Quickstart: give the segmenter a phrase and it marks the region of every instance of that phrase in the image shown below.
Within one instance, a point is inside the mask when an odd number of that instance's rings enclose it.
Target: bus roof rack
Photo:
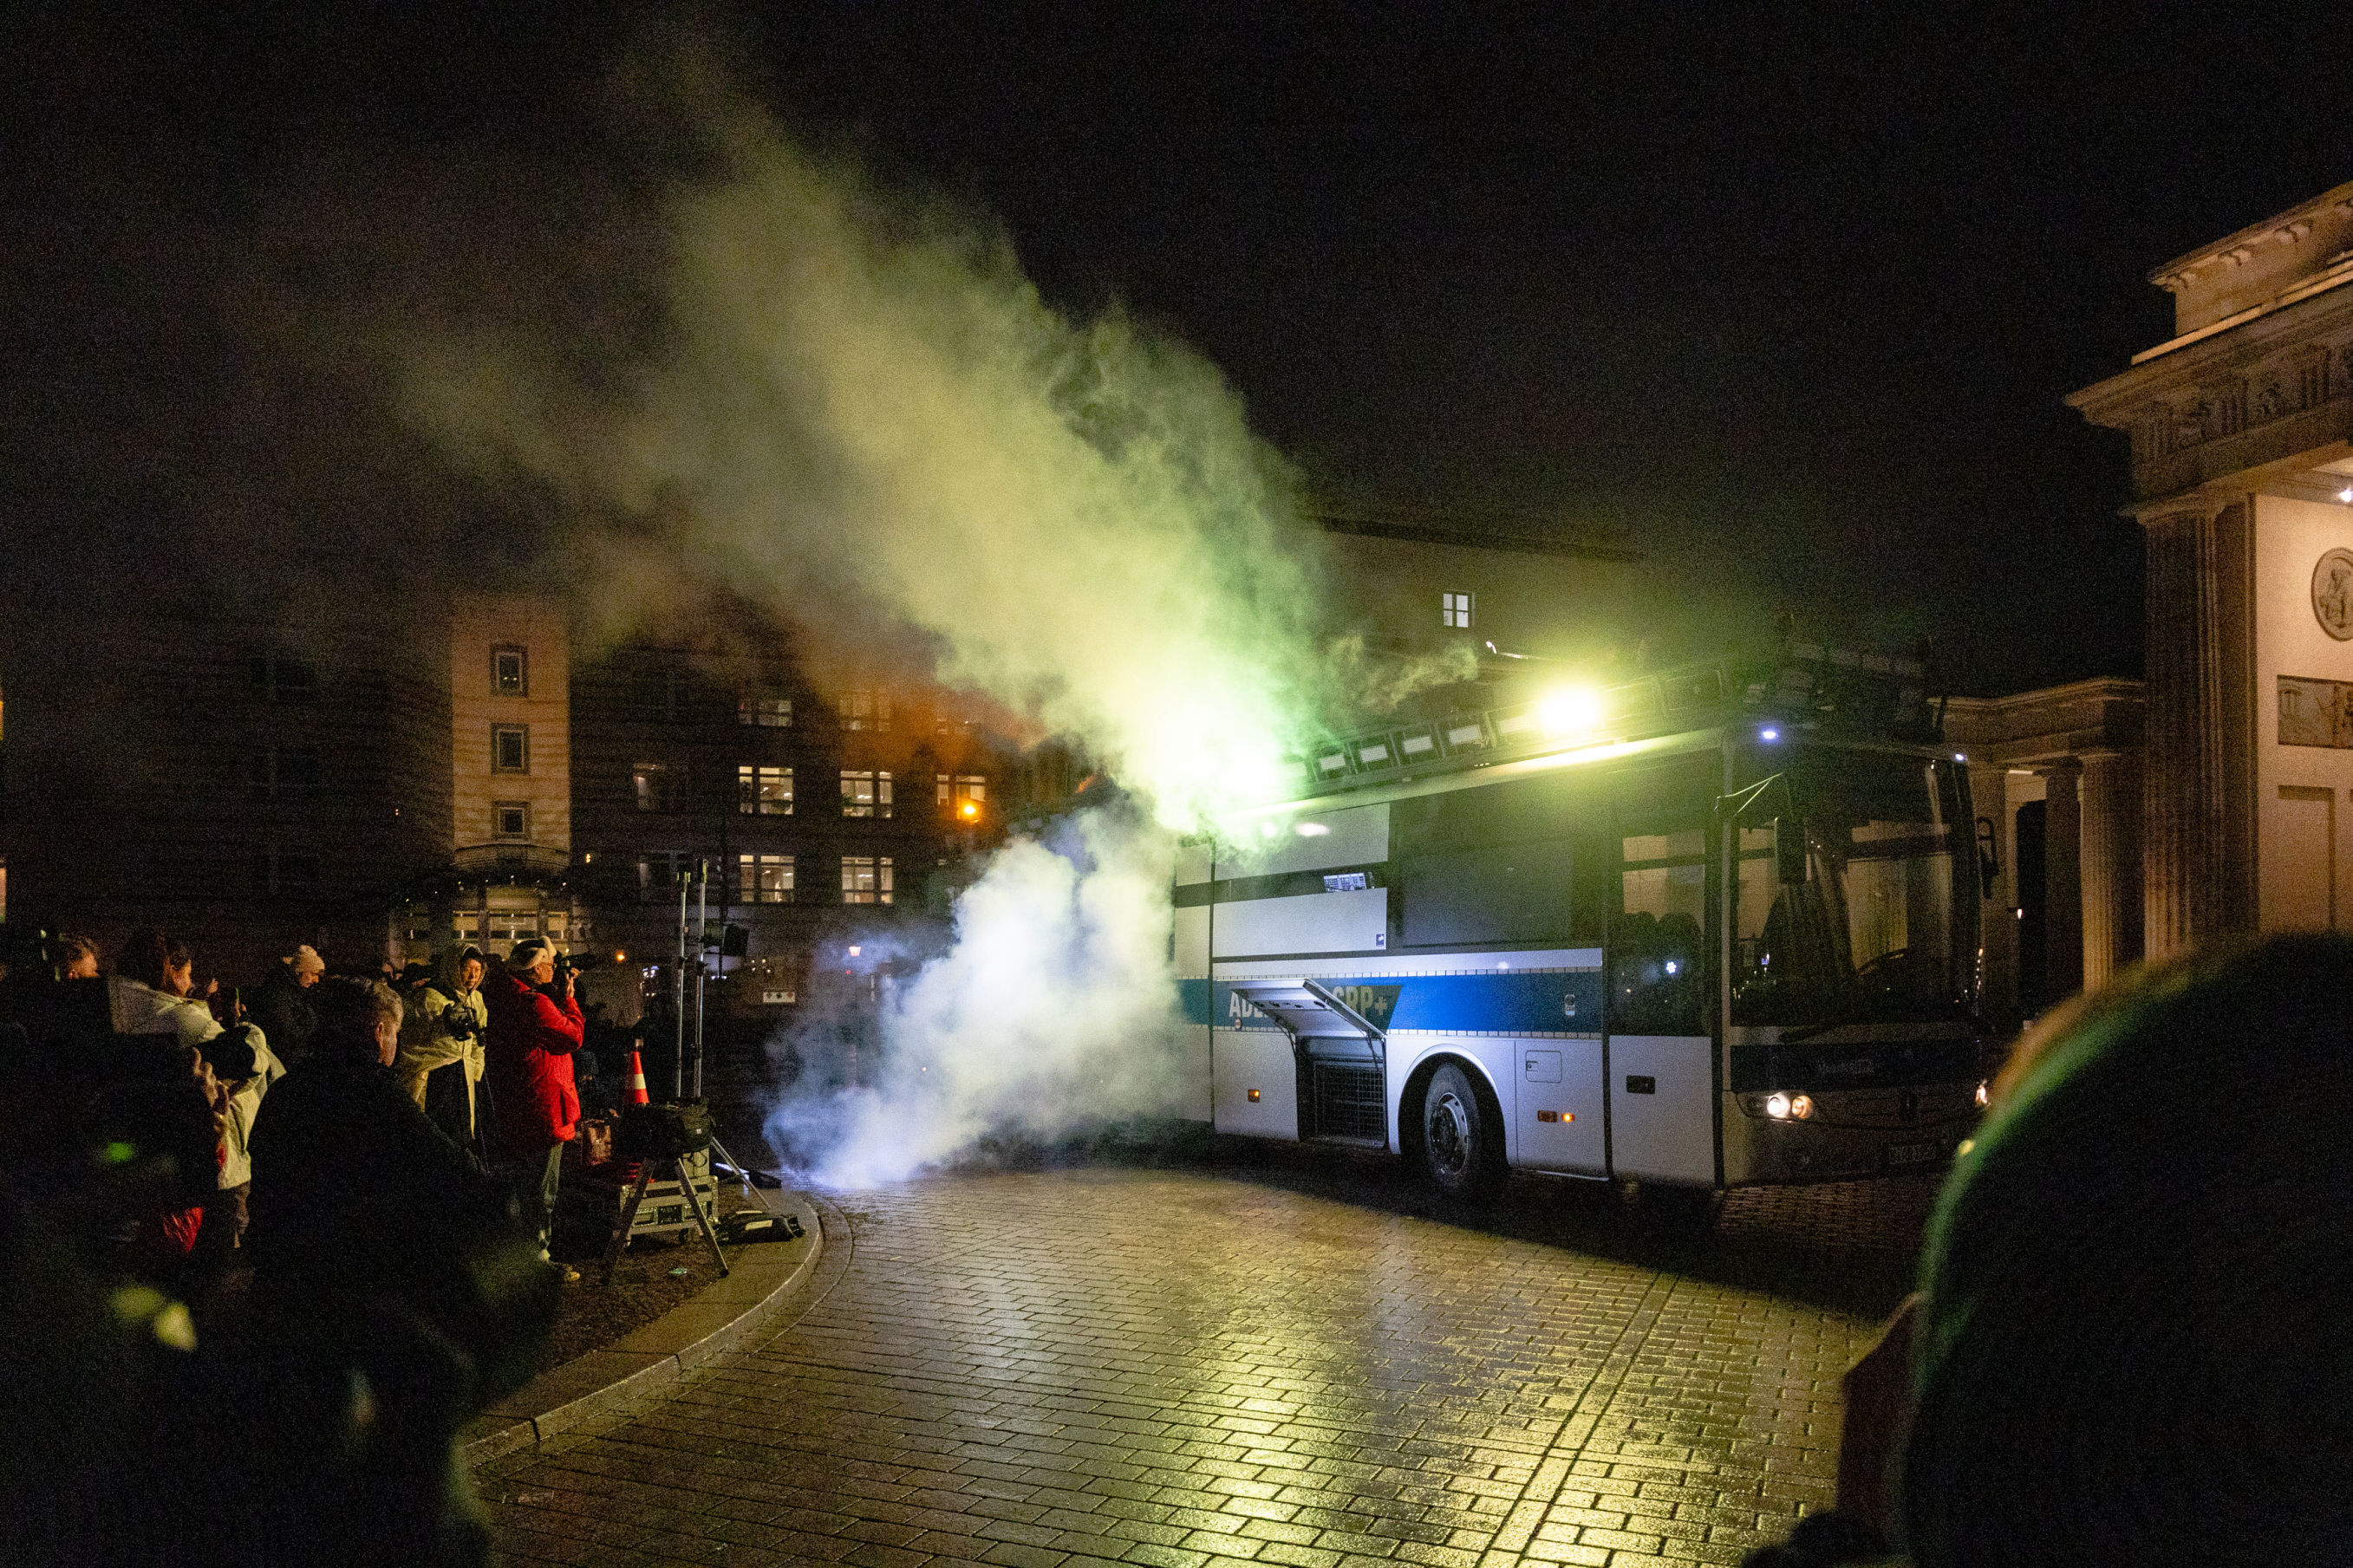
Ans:
[[[1309,786],[1319,793],[1390,781],[1410,774],[1454,771],[1567,746],[1638,740],[1743,719],[1792,725],[1815,732],[1932,743],[1942,737],[1943,702],[1929,696],[1926,658],[1784,640],[1769,656],[1726,656],[1683,665],[1592,692],[1543,698],[1512,706],[1418,721],[1334,740],[1311,750],[1300,763]]]

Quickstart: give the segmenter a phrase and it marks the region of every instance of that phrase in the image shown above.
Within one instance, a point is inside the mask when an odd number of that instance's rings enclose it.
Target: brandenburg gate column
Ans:
[[[2132,758],[2118,750],[2091,750],[2079,753],[2082,769],[2078,795],[2081,825],[2079,867],[2081,890],[2083,983],[2086,992],[2099,988],[2141,952],[2141,900],[2137,858],[2121,851],[2141,810],[2138,771]]]
[[[2081,868],[2080,764],[2071,757],[2039,769],[2045,780],[2045,967],[2047,994],[2052,999],[2068,996],[2085,985],[2085,933],[2081,921],[2065,919],[2066,912],[2080,910],[2084,895]]]
[[[2254,926],[2253,533],[2248,506],[2235,502],[2212,510],[2171,511],[2145,520],[2148,545],[2146,657],[2147,665],[2147,781],[2145,795],[2145,946],[2150,959],[2168,957],[2217,934],[2252,930]]]

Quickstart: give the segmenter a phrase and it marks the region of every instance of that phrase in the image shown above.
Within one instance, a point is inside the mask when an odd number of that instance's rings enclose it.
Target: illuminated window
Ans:
[[[527,802],[501,802],[493,807],[494,837],[506,840],[522,840],[529,838],[529,809]]]
[[[893,895],[894,864],[891,857],[845,856],[841,862],[842,900],[847,904],[892,903]]]
[[[851,689],[844,693],[839,711],[842,728],[854,731],[888,731],[892,711],[889,692],[862,688]]]
[[[793,811],[793,770],[787,767],[742,764],[738,767],[739,813],[754,815],[791,815]]]
[[[738,900],[746,903],[778,903],[793,901],[795,884],[795,857],[790,855],[745,853],[738,856]]]
[[[684,784],[683,770],[660,762],[640,762],[633,764],[631,774],[633,797],[637,810],[647,812],[672,812],[681,808]]]
[[[891,817],[892,814],[892,777],[889,771],[858,770],[842,770],[840,773],[842,815],[851,817]]]
[[[1441,622],[1444,626],[1467,629],[1472,626],[1473,594],[1447,592],[1441,595]]]
[[[521,773],[529,772],[528,727],[518,725],[498,725],[492,727],[492,772]]]
[[[985,775],[953,775],[943,773],[935,775],[936,802],[941,808],[960,820],[977,820],[985,808],[987,783]]]
[[[765,689],[745,691],[739,699],[738,719],[739,724],[766,727],[790,727],[792,721],[792,701],[790,698]]]
[[[492,649],[493,692],[501,695],[527,696],[527,669],[525,650],[521,647],[506,646]]]

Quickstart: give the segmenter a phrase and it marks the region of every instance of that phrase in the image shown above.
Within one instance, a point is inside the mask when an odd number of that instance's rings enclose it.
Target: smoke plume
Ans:
[[[869,1183],[917,1170],[996,1127],[1045,1134],[1093,1119],[1176,1109],[1168,889],[1173,835],[1277,785],[1283,753],[1373,668],[1350,645],[1318,642],[1313,563],[1292,512],[1285,466],[1250,433],[1239,400],[1202,358],[1117,313],[1073,323],[1047,306],[996,233],[892,196],[799,151],[756,111],[732,103],[700,119],[697,174],[673,184],[656,209],[659,326],[602,353],[493,314],[395,332],[407,414],[480,469],[554,489],[573,514],[601,519],[594,549],[638,605],[681,571],[763,605],[806,632],[810,604],[842,606],[836,620],[910,632],[944,686],[985,695],[1110,767],[1143,810],[1094,815],[1052,841],[1008,844],[956,903],[953,946],[890,992],[877,1016],[882,1066],[861,1087],[783,1109],[778,1126],[829,1182]]]

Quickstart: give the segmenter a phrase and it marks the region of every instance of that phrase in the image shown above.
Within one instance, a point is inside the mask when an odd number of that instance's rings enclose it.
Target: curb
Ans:
[[[459,1462],[470,1467],[537,1443],[622,1405],[662,1392],[712,1358],[736,1348],[809,1278],[825,1248],[824,1224],[818,1208],[805,1194],[784,1191],[769,1201],[772,1208],[799,1215],[805,1235],[787,1243],[758,1243],[730,1253],[731,1273],[658,1319],[613,1343],[547,1371],[460,1428],[456,1436]]]

